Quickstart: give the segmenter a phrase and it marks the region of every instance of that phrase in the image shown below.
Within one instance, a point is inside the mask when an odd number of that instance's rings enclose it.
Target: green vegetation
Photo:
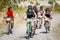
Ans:
[[[53,0],[49,0],[48,3],[52,5],[53,5],[53,2],[55,3],[54,10],[53,8],[53,13],[60,13],[60,6],[55,0],[53,1]]]
[[[60,5],[57,3],[55,3],[54,11],[58,13],[60,13]]]
[[[24,10],[28,8],[26,6],[24,7],[20,6],[20,7],[16,5],[12,5],[13,8],[16,12],[23,13],[27,10]]]
[[[7,32],[6,23],[4,19],[3,21],[4,13],[2,12],[0,12],[0,36],[2,36],[4,32]]]
[[[19,3],[22,1],[23,1],[23,2],[27,0],[18,0],[16,1],[17,0],[12,0],[12,3],[11,0],[0,0],[0,12],[5,10],[9,5],[13,5],[17,6],[17,3]],[[19,2],[17,2],[17,1],[18,1]]]
[[[36,2],[36,6],[39,5],[40,5],[40,2],[39,4],[37,0]]]
[[[48,3],[52,5],[53,5],[53,0],[49,0]]]
[[[7,0],[0,0],[0,11],[2,11],[5,7],[6,9],[6,5],[7,7],[10,3],[10,0],[9,1]]]
[[[30,1],[31,4],[34,4],[32,3],[34,2]]]

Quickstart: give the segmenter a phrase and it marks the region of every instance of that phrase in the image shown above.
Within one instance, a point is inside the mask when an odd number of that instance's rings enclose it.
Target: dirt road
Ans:
[[[60,24],[60,14],[54,14],[53,17],[53,19],[51,23],[51,29],[50,33],[46,33],[48,34],[44,33],[45,30],[43,26],[42,25],[42,29],[37,29],[36,31],[36,35],[32,38],[29,40],[58,40],[52,36],[55,36],[51,34],[53,33],[52,30],[59,22]],[[26,40],[28,39],[25,39],[26,33],[26,24],[21,24],[23,25],[15,25],[14,29],[13,30],[13,34],[7,35],[5,34],[4,36],[0,37],[0,40]]]

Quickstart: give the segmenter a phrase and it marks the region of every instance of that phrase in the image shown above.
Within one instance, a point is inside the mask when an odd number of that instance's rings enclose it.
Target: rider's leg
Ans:
[[[12,31],[14,24],[14,22],[11,23],[11,28],[10,32],[12,35]]]
[[[45,18],[42,18],[42,24],[45,25]]]
[[[27,28],[26,33],[28,33],[28,23],[27,21],[26,26]]]
[[[32,20],[32,32],[34,32],[34,24]]]
[[[9,29],[8,25],[7,25],[8,29],[7,35],[8,34],[9,36]],[[6,23],[6,24],[8,24],[7,20]]]
[[[38,18],[36,21],[36,27],[38,27]]]
[[[38,27],[38,20],[37,18],[36,20],[36,27]],[[36,12],[37,17],[38,18],[38,14]]]
[[[32,39],[32,22],[28,22],[30,23],[29,29],[30,29],[29,35]]]
[[[12,27],[11,26],[12,30],[14,26],[14,22],[11,23]]]
[[[45,25],[45,17],[46,17],[43,13],[42,18],[42,25]]]
[[[14,26],[14,18],[12,18],[11,24],[12,28],[11,26],[12,30]]]
[[[49,23],[48,27],[48,31],[50,31],[50,26],[51,24],[49,20],[48,24]]]

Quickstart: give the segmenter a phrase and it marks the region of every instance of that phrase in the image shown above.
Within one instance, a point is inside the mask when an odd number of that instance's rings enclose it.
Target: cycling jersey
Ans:
[[[35,17],[34,12],[27,12],[27,18],[30,18]]]
[[[47,8],[45,10],[45,16],[49,18],[50,18],[50,16],[51,10]]]
[[[12,11],[7,11],[6,13],[7,17],[12,18],[14,18],[14,14],[13,16],[14,12]]]

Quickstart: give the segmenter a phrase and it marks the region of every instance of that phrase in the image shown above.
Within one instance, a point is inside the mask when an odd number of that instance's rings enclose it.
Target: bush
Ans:
[[[48,3],[53,5],[53,1],[51,0],[52,1],[48,1]]]
[[[55,3],[55,8],[54,6],[55,12],[60,12],[60,5],[57,3]]]
[[[5,7],[6,9],[6,5],[7,7],[10,3],[10,0],[2,0],[4,1],[0,0],[1,4],[0,2],[0,11],[2,11]]]
[[[41,5],[37,2],[36,0],[36,5]]]
[[[34,4],[32,3],[34,2],[30,1],[31,4]]]

